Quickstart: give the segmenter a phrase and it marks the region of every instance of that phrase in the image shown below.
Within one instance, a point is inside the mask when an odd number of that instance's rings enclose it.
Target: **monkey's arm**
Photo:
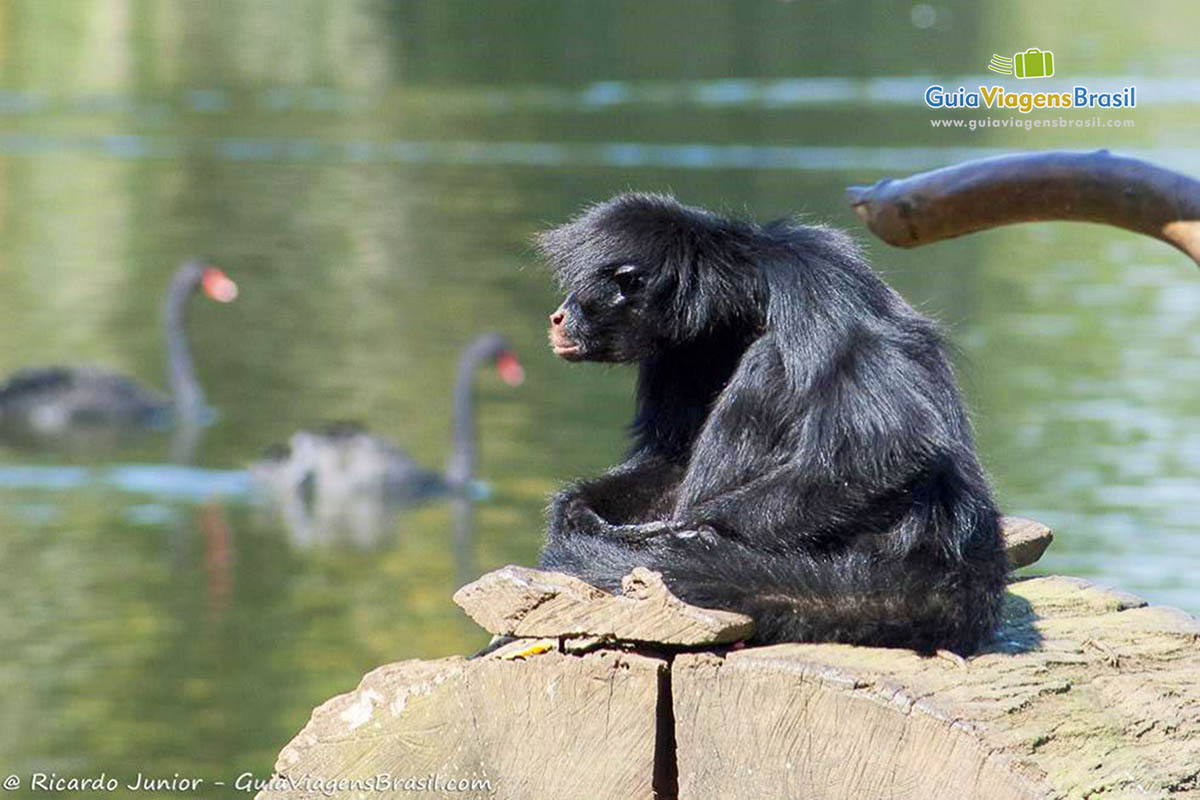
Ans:
[[[588,506],[577,504],[566,510],[564,525],[568,532],[574,535],[601,536],[612,540],[635,544],[665,534],[677,532],[678,527],[674,522],[666,520],[655,520],[650,522],[613,524],[604,519]]]
[[[596,534],[614,527],[636,528],[640,524],[653,524],[656,517],[664,519],[670,514],[679,482],[683,474],[683,468],[659,456],[648,454],[638,454],[598,478],[577,482],[556,495],[550,507],[550,539],[574,533]]]
[[[801,540],[813,541],[888,529],[909,504],[906,499],[912,478],[898,474],[884,485],[851,477],[814,476],[797,467],[789,465],[768,472],[745,483],[681,503],[676,512],[676,529],[695,530],[710,526],[720,533],[766,549],[784,551],[793,548]]]
[[[679,506],[672,518],[647,522],[615,524],[603,518],[591,508],[577,501],[564,511],[563,530],[572,534],[598,536],[635,545],[667,534],[680,538],[724,536],[741,540],[761,548],[783,552],[794,548],[798,538],[811,541],[888,528],[907,505],[902,487],[855,486],[849,481],[807,479],[798,470],[785,468],[770,472],[746,483],[721,492],[708,499]]]
[[[763,548],[782,551],[801,543],[890,528],[912,501],[912,489],[931,477],[936,448],[927,437],[938,429],[939,421],[922,409],[920,396],[891,392],[889,414],[866,417],[853,404],[862,391],[853,383],[854,363],[844,362],[839,370],[813,374],[808,392],[786,376],[778,342],[772,334],[755,341],[711,412],[693,450],[690,468],[680,487],[674,519],[683,530],[710,524],[721,534]]]

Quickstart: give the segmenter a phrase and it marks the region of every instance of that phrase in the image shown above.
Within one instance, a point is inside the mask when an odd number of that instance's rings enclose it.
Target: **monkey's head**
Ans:
[[[669,196],[629,193],[592,207],[572,222],[538,235],[537,246],[554,270],[567,297],[550,316],[549,339],[555,354],[567,360],[628,362],[656,356],[714,330],[736,326],[759,326],[762,318],[762,281],[755,265],[762,232],[747,223],[725,220],[705,210],[681,205]]]

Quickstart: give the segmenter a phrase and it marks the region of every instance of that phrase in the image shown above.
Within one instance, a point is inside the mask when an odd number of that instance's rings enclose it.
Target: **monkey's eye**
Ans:
[[[613,279],[622,295],[630,297],[636,294],[642,287],[644,283],[644,277],[638,267],[634,265],[622,265],[613,272]]]

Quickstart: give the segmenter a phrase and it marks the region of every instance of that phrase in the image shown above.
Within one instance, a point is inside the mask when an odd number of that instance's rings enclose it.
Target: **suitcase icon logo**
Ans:
[[[993,54],[988,69],[999,74],[1013,75],[1019,79],[1046,78],[1054,75],[1054,60],[1052,51],[1043,51],[1037,48],[1031,48],[1022,53],[1016,53],[1010,58]]]

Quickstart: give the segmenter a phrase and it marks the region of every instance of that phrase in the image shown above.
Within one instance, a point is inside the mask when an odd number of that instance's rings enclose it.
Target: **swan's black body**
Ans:
[[[512,384],[521,380],[520,367],[504,339],[496,333],[484,333],[467,345],[460,354],[452,402],[452,448],[444,475],[423,468],[400,447],[353,422],[334,422],[313,431],[302,430],[292,435],[288,443],[270,446],[262,459],[251,466],[252,475],[284,506],[300,501],[311,510],[318,502],[336,506],[361,502],[366,496],[400,506],[468,487],[473,477],[477,450],[474,407],[474,378],[482,364],[495,361],[503,379]]]
[[[74,368],[54,366],[19,370],[0,386],[0,424],[28,427],[32,430],[53,434],[64,428],[97,425],[132,426],[151,426],[169,421],[172,401],[166,395],[143,386],[126,376],[88,367]]]
[[[196,260],[183,263],[174,273],[163,300],[163,321],[167,352],[167,373],[170,395],[144,386],[131,378],[97,368],[57,366],[25,369],[14,373],[0,388],[0,432],[8,441],[35,446],[53,445],[74,440],[93,444],[103,437],[118,438],[141,429],[166,428],[176,423],[198,424],[204,413],[204,395],[196,379],[184,328],[188,301],[201,288],[211,297],[224,303],[236,297],[236,286],[219,270]]]
[[[612,591],[635,565],[659,570],[675,593],[695,605],[739,610],[755,617],[757,641],[832,641],[972,653],[988,638],[997,623],[1006,569],[994,504],[974,450],[968,421],[937,328],[876,277],[848,237],[830,229],[778,222],[762,226],[722,218],[662,196],[625,195],[593,208],[575,221],[540,236],[539,246],[559,275],[568,298],[551,319],[554,350],[567,359],[639,362],[635,443],[629,459],[598,478],[573,484],[554,499],[542,563]]]

